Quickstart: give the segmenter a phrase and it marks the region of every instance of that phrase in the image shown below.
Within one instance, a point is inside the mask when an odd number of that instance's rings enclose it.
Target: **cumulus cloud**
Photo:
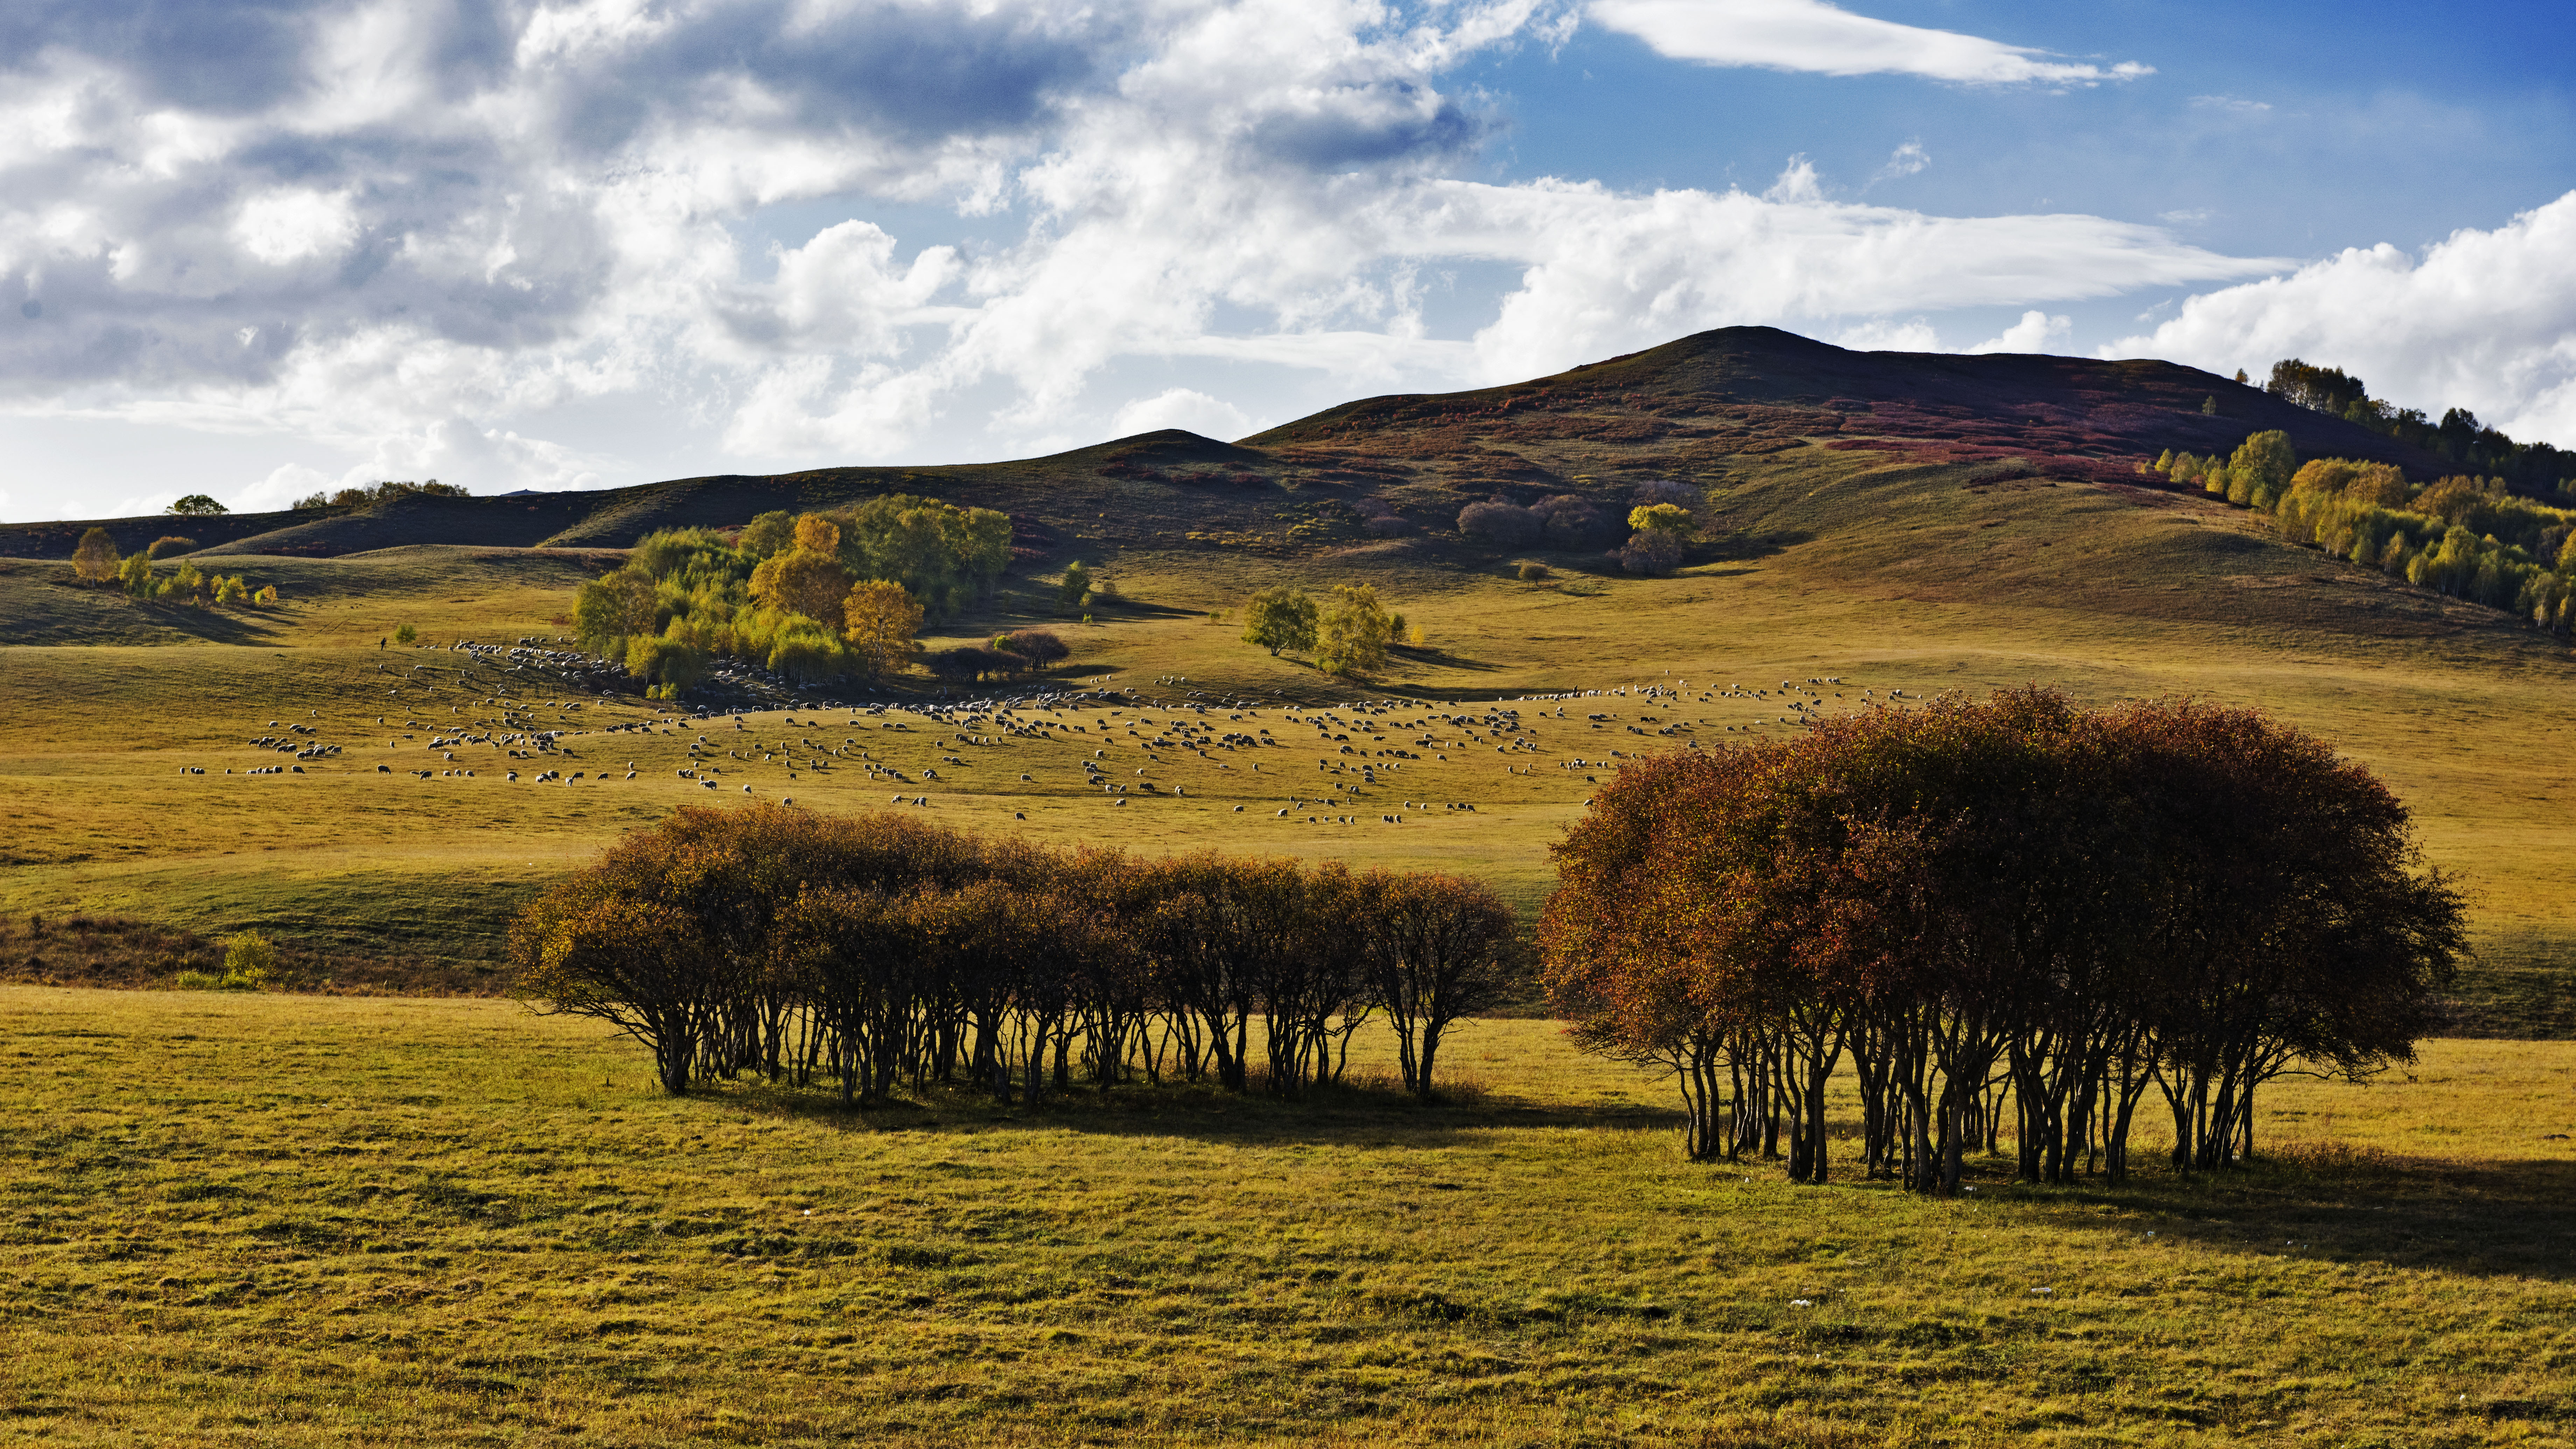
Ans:
[[[2040,353],[2048,351],[2051,340],[2072,334],[2072,320],[2065,315],[2052,316],[2040,310],[2024,311],[2019,321],[1994,338],[1963,350],[1972,355],[2003,353]]]
[[[1839,76],[1898,73],[1972,85],[2089,85],[2150,75],[2153,68],[2133,62],[2104,65],[2055,58],[2040,50],[1949,31],[1912,26],[1857,14],[1817,0],[1596,0],[1587,13],[1598,24],[1639,38],[1665,56],[1725,66],[1755,67]]]
[[[2342,252],[2283,275],[2191,297],[2161,326],[2103,347],[2104,356],[2158,356],[2226,373],[2240,367],[2260,378],[2274,361],[2293,356],[2361,375],[2376,396],[2433,411],[2464,405],[2517,438],[2576,445],[2576,191],[2489,230],[2463,229],[2415,254],[2387,244]]]
[[[1112,434],[1123,437],[1168,428],[1182,429],[1208,437],[1229,440],[1255,431],[1242,409],[1198,390],[1176,387],[1150,397],[1133,400],[1117,409],[1112,421]]]
[[[30,0],[0,19],[0,273],[0,407],[288,435],[353,460],[346,480],[281,469],[239,495],[263,503],[343,481],[435,475],[485,491],[654,477],[652,460],[586,452],[546,436],[554,409],[624,407],[689,418],[739,457],[807,463],[1014,450],[1149,419],[1222,435],[1250,430],[1241,401],[1183,389],[1118,405],[1095,395],[1101,371],[1123,357],[1199,358],[1325,373],[1350,392],[1507,380],[1727,323],[1859,320],[1962,306],[2030,306],[2279,269],[2180,244],[2159,230],[2084,216],[1943,217],[1844,200],[1810,162],[1793,161],[1767,190],[1625,192],[1583,180],[1467,181],[1504,119],[1457,71],[1510,46],[1562,44],[1575,11],[1563,0],[1460,0],[1400,11],[1366,0],[979,0],[700,0],[684,7],[576,0],[531,7],[497,0],[210,0],[112,24],[70,0]],[[2081,83],[2124,73],[1997,43],[1780,1],[1698,8],[1744,21],[1785,59],[1790,35],[1842,36],[1854,62],[1977,83]],[[1516,278],[1479,327],[1429,335],[1417,275],[1462,261],[1496,264]],[[1683,35],[1683,9],[1622,0],[1617,15]],[[802,209],[814,219],[770,246],[740,223]],[[1910,142],[1888,164],[1908,174],[1930,158]],[[986,222],[922,236],[942,212]]]

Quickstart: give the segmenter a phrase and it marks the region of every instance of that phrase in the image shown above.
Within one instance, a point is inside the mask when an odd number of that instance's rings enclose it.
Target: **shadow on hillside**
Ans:
[[[231,615],[210,610],[143,602],[136,606],[154,624],[209,642],[236,645],[266,644],[274,641],[280,632],[264,619]]]
[[[1815,531],[1800,529],[1730,532],[1692,547],[1687,556],[1687,566],[1698,567],[1715,564],[1750,562],[1775,556],[1793,547],[1813,541],[1819,536]]]
[[[1459,654],[1443,646],[1400,646],[1390,651],[1409,662],[1447,669],[1481,673],[1497,672],[1505,667],[1500,664]]]

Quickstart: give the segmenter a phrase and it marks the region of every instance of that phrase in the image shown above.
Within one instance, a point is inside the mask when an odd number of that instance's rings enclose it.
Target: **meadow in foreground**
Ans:
[[[100,1443],[1176,1443],[2564,1443],[2576,1437],[2575,1216],[2576,1046],[2450,1041],[2370,1086],[2288,1081],[2264,1094],[2253,1169],[2181,1180],[2152,1167],[2126,1190],[2014,1188],[1997,1162],[1952,1201],[1852,1182],[1794,1188],[1770,1165],[1685,1165],[1664,1088],[1628,1069],[1575,1054],[1550,1022],[1474,1022],[1454,1042],[1454,1100],[1420,1108],[1383,1084],[1382,1042],[1362,1041],[1350,1088],[1301,1105],[1136,1087],[1015,1112],[944,1093],[863,1113],[744,1081],[678,1100],[655,1095],[642,1049],[508,1003],[127,994],[0,987],[14,1091],[1,1109],[1,1436]]]

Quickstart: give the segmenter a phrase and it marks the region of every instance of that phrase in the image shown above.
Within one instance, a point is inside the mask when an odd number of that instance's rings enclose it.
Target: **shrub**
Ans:
[[[272,605],[278,603],[280,597],[276,586],[272,584],[262,588],[252,597],[255,603],[265,605]]]
[[[971,683],[989,674],[1015,673],[1021,662],[1016,656],[981,646],[967,645],[939,651],[928,657],[927,666],[934,676],[953,682]]]
[[[1572,495],[1555,495],[1533,506],[1532,512],[1541,518],[1549,541],[1564,546],[1575,546],[1599,535],[1606,523],[1604,515],[1583,499]]]
[[[1044,668],[1059,662],[1069,656],[1070,648],[1063,640],[1049,629],[1024,629],[997,638],[995,648],[1024,660],[1030,668]]]
[[[145,553],[148,558],[156,560],[193,551],[199,546],[194,540],[179,536],[163,536],[152,543]]]
[[[1516,576],[1523,581],[1538,581],[1551,577],[1551,570],[1544,564],[1533,561],[1522,561],[1517,565]]]
[[[1540,515],[1499,498],[1467,505],[1458,516],[1458,529],[1465,536],[1485,543],[1508,545],[1526,541],[1538,534],[1544,525]]]
[[[279,952],[271,941],[256,932],[242,932],[223,939],[225,952],[222,972],[181,971],[175,978],[176,988],[183,990],[225,990],[258,991],[270,985],[279,975]]]
[[[1690,485],[1672,479],[1654,479],[1641,484],[1635,492],[1635,503],[1642,506],[1671,505],[1689,513],[1695,513],[1703,501],[1700,491]]]
[[[1637,532],[1616,555],[1624,569],[1631,574],[1658,576],[1671,573],[1680,564],[1684,550],[1682,539],[1676,532],[1657,529]]]
[[[1067,564],[1058,588],[1058,606],[1060,611],[1068,613],[1078,611],[1090,598],[1092,591],[1092,579],[1087,567],[1077,560]]]
[[[1392,514],[1382,514],[1367,518],[1362,525],[1365,531],[1376,537],[1395,537],[1412,533],[1412,526],[1407,520]]]

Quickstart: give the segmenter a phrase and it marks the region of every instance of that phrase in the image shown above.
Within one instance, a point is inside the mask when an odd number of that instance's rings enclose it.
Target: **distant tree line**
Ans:
[[[2446,477],[2417,487],[2394,465],[2338,459],[2297,460],[2286,433],[2271,431],[2253,434],[2228,457],[2166,453],[2153,465],[2158,472],[2274,517],[2282,536],[2459,598],[2515,614],[2562,635],[2576,632],[2576,509],[2553,506],[2512,492],[2505,478]]]
[[[2256,1089],[2287,1070],[2362,1072],[2411,1057],[2464,950],[2462,898],[2445,877],[2421,868],[2406,810],[2381,783],[2313,738],[2252,711],[2162,701],[2087,712],[2055,692],[2032,689],[1827,720],[1800,738],[1675,753],[1625,768],[1556,850],[1562,881],[1541,922],[1545,976],[1555,1003],[1590,1048],[1675,1073],[1688,1108],[1687,1149],[1699,1159],[1785,1151],[1793,1179],[1827,1180],[1826,1086],[1847,1053],[1861,1092],[1861,1171],[1925,1192],[1956,1192],[1966,1154],[1994,1150],[2010,1126],[2023,1179],[2064,1183],[2092,1170],[2125,1177],[2135,1111],[2152,1091],[2170,1111],[2177,1167],[2219,1169],[2252,1150]]]
[[[511,927],[517,993],[545,1010],[601,1018],[651,1049],[665,1091],[750,1073],[787,1085],[832,1084],[846,1102],[872,1102],[946,1083],[1032,1103],[1082,1087],[1180,1081],[1295,1098],[1343,1076],[1350,1037],[1375,1014],[1393,1028],[1405,1088],[1430,1098],[1440,1047],[1459,1018],[1492,1005],[1506,985],[1512,915],[1489,889],[1454,877],[1204,854],[1160,859],[976,838],[888,813],[842,818],[765,804],[729,812],[686,806],[660,826],[631,834],[525,909]]]
[[[2483,425],[2469,409],[2448,408],[2436,423],[2421,410],[2401,408],[2369,396],[2364,381],[2335,368],[2318,367],[2293,357],[2274,364],[2264,390],[2303,407],[2346,420],[2447,458],[2469,474],[2499,478],[2508,489],[2535,496],[2558,497],[2576,494],[2576,452],[2543,443],[2519,443],[2497,429]]]
[[[93,526],[80,539],[73,556],[75,576],[92,585],[117,584],[135,599],[191,607],[234,606],[277,603],[279,595],[274,584],[253,589],[241,575],[225,576],[203,571],[183,557],[168,574],[154,570],[155,560],[195,548],[194,541],[170,535],[157,540],[145,552],[123,556],[106,528]]]
[[[573,617],[582,647],[624,665],[659,697],[674,697],[705,676],[717,657],[739,658],[803,683],[895,673],[914,663],[921,624],[989,598],[1010,560],[1010,522],[1006,513],[893,494],[839,512],[765,513],[731,535],[705,529],[662,530],[640,541],[624,566],[579,590]]]
[[[327,491],[317,491],[294,502],[295,509],[363,509],[413,496],[455,498],[471,497],[469,490],[461,486],[445,484],[435,478],[424,481],[390,480]]]

